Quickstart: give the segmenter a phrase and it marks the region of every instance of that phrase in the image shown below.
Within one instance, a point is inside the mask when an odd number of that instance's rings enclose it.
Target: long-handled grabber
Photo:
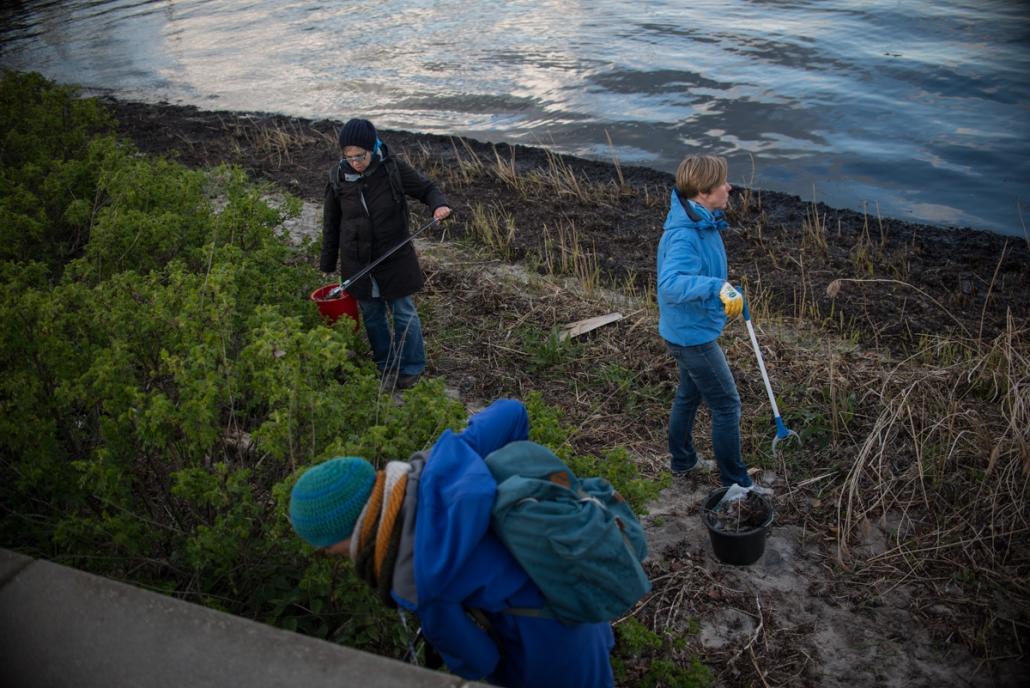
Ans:
[[[430,227],[440,222],[435,218],[418,229],[405,239],[390,249],[374,261],[358,272],[335,287],[324,296],[325,299],[333,299],[337,298],[352,284],[366,275],[382,262],[398,250]]]
[[[772,452],[776,453],[778,444],[782,441],[791,438],[796,438],[800,445],[802,438],[795,432],[787,428],[782,420],[766,369],[764,361],[750,317],[747,299],[744,297],[743,310],[743,317],[749,334],[771,405],[777,430],[776,435],[772,442]]]

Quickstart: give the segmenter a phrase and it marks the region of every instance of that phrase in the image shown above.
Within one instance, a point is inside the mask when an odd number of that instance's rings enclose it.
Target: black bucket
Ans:
[[[774,516],[772,502],[764,496],[752,492],[750,497],[760,499],[768,513],[761,525],[750,529],[734,532],[729,532],[716,529],[713,523],[714,509],[729,488],[721,487],[711,492],[705,502],[701,514],[701,518],[709,532],[714,553],[721,562],[734,565],[750,565],[759,560],[764,553],[765,541]]]

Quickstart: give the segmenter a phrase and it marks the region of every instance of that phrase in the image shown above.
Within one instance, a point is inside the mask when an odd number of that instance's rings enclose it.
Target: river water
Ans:
[[[729,157],[732,182],[790,193],[838,207],[944,226],[967,226],[1023,237],[1030,198],[1030,3],[1014,0],[694,0],[690,2],[410,0],[362,2],[239,0],[43,0],[0,5],[0,65],[125,98],[191,104],[207,109],[258,110],[314,118],[369,117],[381,128],[470,136],[481,140],[545,146],[561,152],[672,171],[687,151],[707,151]]]

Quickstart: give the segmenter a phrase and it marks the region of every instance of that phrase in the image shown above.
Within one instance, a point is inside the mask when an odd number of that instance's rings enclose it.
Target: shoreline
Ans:
[[[117,109],[157,108],[169,112],[179,111],[196,113],[198,117],[207,114],[271,122],[292,123],[303,126],[331,125],[340,126],[344,120],[303,117],[268,111],[209,109],[194,105],[173,103],[166,101],[146,101],[116,96],[111,89],[84,89],[82,93],[83,97],[93,97]],[[547,147],[497,141],[456,134],[440,134],[385,128],[379,130],[386,138],[408,142],[422,140],[467,140],[477,147],[483,146],[531,153],[532,157],[549,154]],[[967,225],[956,225],[926,222],[888,215],[876,214],[878,221],[911,228],[919,232],[934,231],[972,235],[984,234],[995,239],[1030,242],[1030,229],[1024,228],[1024,236],[1005,234],[995,230]],[[671,185],[674,179],[674,173],[641,164],[623,164],[615,158],[610,160],[559,153],[551,153],[556,156],[586,166],[597,165],[607,169],[620,168],[627,177],[640,178],[663,178]],[[821,201],[806,201],[796,194],[769,188],[745,186],[733,187],[765,195],[779,205],[816,206],[821,210],[843,215],[872,216],[869,212],[831,206]]]
[[[1006,330],[1010,313],[1019,327],[1030,318],[1030,304],[1022,296],[1030,282],[1030,241],[970,228],[950,228],[878,217],[801,200],[798,196],[767,190],[734,188],[729,214],[732,230],[724,234],[732,278],[765,300],[769,308],[783,316],[812,315],[845,334],[856,332],[871,345],[906,346],[953,329],[971,338],[992,338]],[[544,149],[457,137],[383,129],[381,137],[394,154],[402,154],[440,183],[465,228],[478,211],[509,218],[518,231],[511,242],[513,261],[536,255],[557,232],[573,233],[584,250],[593,252],[598,269],[612,282],[631,281],[644,290],[653,280],[655,251],[667,208],[673,175],[655,169],[555,154]],[[271,113],[204,110],[190,105],[156,104],[100,97],[118,120],[118,133],[132,140],[143,152],[168,156],[196,168],[226,162],[240,165],[253,177],[271,182],[304,199],[321,203],[327,171],[337,158],[335,136],[341,121],[304,119]],[[464,172],[474,167],[474,179]]]

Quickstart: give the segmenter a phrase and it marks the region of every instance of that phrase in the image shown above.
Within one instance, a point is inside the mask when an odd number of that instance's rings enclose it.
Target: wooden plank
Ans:
[[[578,336],[603,326],[622,319],[623,314],[616,312],[604,315],[597,316],[562,326],[559,336],[560,340],[564,341],[570,338]]]

